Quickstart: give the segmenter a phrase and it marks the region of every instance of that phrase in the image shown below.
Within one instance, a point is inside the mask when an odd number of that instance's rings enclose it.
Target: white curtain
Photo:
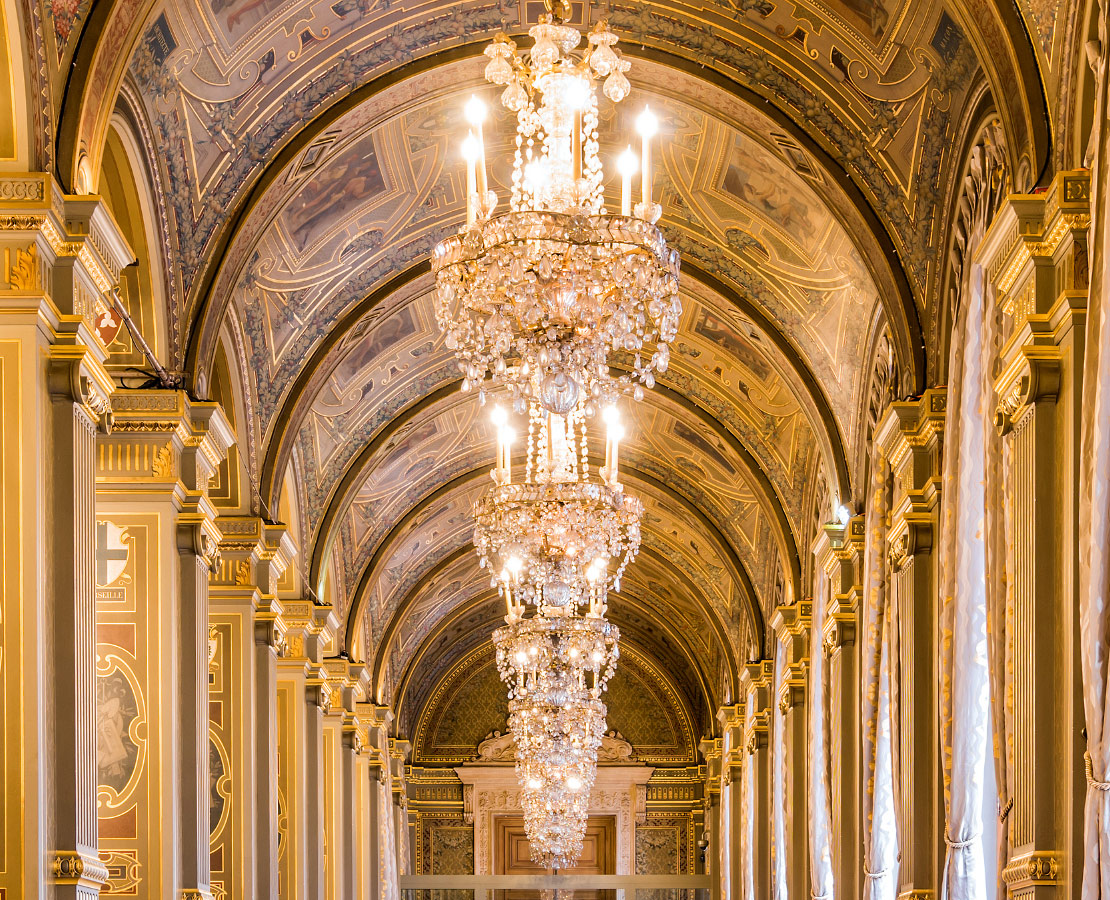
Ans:
[[[756,900],[755,891],[754,845],[755,827],[754,817],[755,799],[755,779],[753,755],[744,748],[743,763],[743,777],[741,819],[742,886],[743,900]],[[747,720],[753,716],[755,703],[755,691],[750,689],[747,696],[745,707],[745,734],[747,731]]]
[[[1081,646],[1088,758],[1088,782],[1084,827],[1085,854],[1082,895],[1085,900],[1109,900],[1110,892],[1110,693],[1108,686],[1110,659],[1110,450],[1110,248],[1110,146],[1107,116],[1107,2],[1100,0],[1098,15],[1099,44],[1088,48],[1095,72],[1096,102],[1090,157],[1092,169],[1092,207],[1091,274],[1083,387],[1079,516],[1080,566],[1079,570]]]
[[[722,769],[720,777],[719,839],[719,862],[717,876],[719,884],[720,896],[726,900],[734,900],[731,890],[732,868],[740,860],[733,860],[731,850],[731,830],[735,821],[738,825],[743,822],[744,810],[736,808],[743,805],[737,802],[737,795],[741,790],[730,784],[729,769],[733,749],[732,738],[733,730],[726,727],[722,743]]]
[[[864,774],[864,855],[865,881],[864,900],[894,900],[897,893],[898,871],[898,840],[895,807],[892,735],[891,660],[890,574],[887,564],[887,544],[890,521],[891,491],[889,462],[877,452],[872,462],[867,503],[863,611],[864,652],[861,684]]]
[[[380,897],[384,900],[400,900],[397,863],[398,860],[392,792],[392,778],[388,775],[378,784],[379,798],[380,820],[377,824],[380,830],[379,849],[379,869]]]
[[[810,750],[809,783],[810,805],[809,832],[812,890],[813,900],[834,900],[834,877],[832,859],[830,786],[829,782],[827,682],[825,673],[826,669],[823,647],[823,631],[828,601],[828,576],[819,565],[816,570],[810,645],[809,691],[809,746]]]
[[[952,343],[947,406],[948,427],[944,465],[940,554],[941,606],[940,728],[947,818],[945,867],[941,887],[942,900],[984,900],[986,893],[982,811],[987,750],[991,745],[985,542],[985,459],[988,404],[994,393],[985,385],[983,342],[983,273],[980,266],[971,264]]]
[[[777,640],[774,664],[773,689],[771,700],[773,711],[772,793],[772,900],[788,900],[788,873],[786,847],[785,806],[786,797],[785,718],[778,701],[782,685],[787,654],[785,643]]]

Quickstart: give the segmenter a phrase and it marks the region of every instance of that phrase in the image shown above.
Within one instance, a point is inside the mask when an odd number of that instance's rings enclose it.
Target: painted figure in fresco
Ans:
[[[321,225],[329,229],[341,224],[345,218],[384,190],[384,178],[377,158],[373,135],[368,135],[322,163],[312,177],[285,209],[284,216],[287,228],[301,250],[313,242]]]
[[[210,739],[209,779],[210,801],[210,831],[215,833],[221,819],[225,803],[225,799],[218,789],[219,782],[224,777],[225,769],[223,759],[216,744]]]
[[[122,671],[116,669],[107,675],[97,678],[97,719],[96,732],[98,783],[110,787],[118,793],[125,788],[133,772],[138,749],[129,733],[131,723],[137,714],[135,698],[130,684]]]
[[[751,345],[750,341],[743,336],[727,322],[705,308],[700,308],[693,324],[694,332],[719,346],[757,376],[761,382],[765,382],[774,374],[761,354]]]
[[[286,0],[210,0],[210,9],[225,26],[229,36],[239,31],[248,29],[253,25],[264,20],[268,15],[277,10]],[[242,27],[246,19],[246,29]]]
[[[846,8],[862,19],[875,37],[881,37],[885,32],[889,19],[889,13],[884,4],[883,0],[839,0],[832,5],[838,5]]]
[[[817,236],[817,228],[814,223],[815,213],[810,204],[810,198],[795,186],[793,178],[789,177],[784,164],[774,158],[762,147],[743,135],[737,135],[722,185],[723,189],[756,211],[803,244],[811,243]]]

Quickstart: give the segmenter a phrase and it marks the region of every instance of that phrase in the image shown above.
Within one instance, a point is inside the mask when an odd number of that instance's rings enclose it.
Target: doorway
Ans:
[[[523,819],[519,816],[496,817],[493,823],[494,841],[494,873],[508,875],[534,875],[553,874],[553,870],[543,868],[532,861]],[[590,875],[615,875],[616,845],[616,822],[614,816],[590,816],[584,837],[582,854],[573,868],[559,870],[559,874]],[[559,891],[557,900],[615,900],[615,890],[592,890]],[[552,900],[550,891],[526,890],[503,890],[495,892],[495,900]]]

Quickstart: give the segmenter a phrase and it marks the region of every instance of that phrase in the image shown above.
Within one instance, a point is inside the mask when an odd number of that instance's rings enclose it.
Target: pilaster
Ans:
[[[730,823],[723,800],[725,795],[723,758],[725,742],[723,737],[702,739],[699,744],[699,751],[704,761],[705,780],[703,784],[703,833],[708,842],[702,855],[703,862],[696,872],[714,877],[710,900],[719,900],[726,895],[726,881],[730,876],[730,867],[737,858],[731,847],[732,841]],[[723,712],[736,707],[724,707],[717,712],[719,720]],[[742,729],[742,705],[739,716]]]
[[[806,693],[809,662],[809,642],[812,607],[811,600],[797,600],[791,604],[777,607],[770,621],[777,640],[785,649],[785,668],[778,678],[778,694],[773,699],[781,714],[783,726],[782,747],[785,757],[772,763],[783,769],[784,785],[784,818],[786,842],[787,880],[789,895],[807,897],[810,893],[810,868],[808,840],[809,801],[808,768],[808,724]]]
[[[899,897],[935,898],[944,857],[943,820],[938,728],[938,686],[937,581],[933,551],[938,524],[941,476],[940,457],[946,399],[945,391],[932,388],[916,400],[893,403],[875,429],[875,443],[890,463],[893,494],[888,549],[891,609],[894,615],[895,679],[891,702],[896,706],[895,785],[901,852]]]
[[[814,603],[826,603],[826,611],[820,648],[811,648],[811,653],[824,652],[827,659],[829,737],[830,779],[830,802],[834,880],[840,900],[858,900],[863,877],[859,848],[862,840],[860,793],[861,749],[860,736],[860,649],[858,640],[865,534],[864,516],[850,518],[847,524],[838,523],[824,526],[813,547],[815,565],[826,574],[827,595],[814,597]]]
[[[1083,718],[1078,637],[1078,467],[1081,384],[1088,285],[1089,173],[1061,172],[1043,194],[1012,196],[1005,202],[978,252],[996,294],[987,315],[1001,315],[1001,366],[994,385],[997,399],[996,424],[1007,452],[1012,546],[1009,560],[1012,623],[1006,642],[1008,719],[1019,724],[1012,737],[1012,806],[1004,821],[1012,853],[1002,873],[1011,897],[1077,897],[1082,857],[1081,823],[1085,789],[1082,740]]]
[[[393,721],[393,713],[388,707],[369,703],[359,703],[358,710],[367,723],[367,738],[370,750],[368,757],[370,827],[368,837],[367,851],[372,863],[372,880],[370,897],[374,900],[396,900],[399,896],[398,883],[396,825],[393,796],[393,761],[391,757],[389,732]]]
[[[722,707],[717,713],[722,735],[713,749],[718,767],[719,817],[716,841],[719,876],[718,880],[720,895],[728,900],[740,900],[743,896],[744,822],[743,815],[744,767],[747,753],[746,740],[744,733],[745,705],[743,701],[735,705]]]
[[[183,391],[120,390],[112,397],[113,432],[99,439],[96,457],[97,501],[96,552],[98,689],[101,700],[101,744],[112,749],[110,758],[101,759],[100,830],[104,843],[102,854],[113,872],[125,873],[112,890],[123,892],[141,882],[168,885],[177,896],[210,896],[210,833],[226,804],[224,767],[232,765],[226,749],[210,737],[208,700],[210,667],[217,644],[208,628],[208,578],[218,564],[220,535],[207,484],[233,441],[229,423],[217,404],[193,402]],[[176,812],[171,821],[164,815],[168,801]],[[174,728],[155,728],[157,722],[173,723]]]
[[[307,900],[322,900],[325,896],[324,846],[323,719],[331,707],[333,695],[323,660],[323,649],[335,637],[336,619],[332,607],[317,605],[309,601],[285,601],[283,605],[287,652],[278,662],[278,769],[279,803],[284,809],[283,847],[279,853],[279,880],[282,895],[303,897]]]
[[[210,691],[210,722],[214,762],[225,770],[216,784],[217,795],[224,797],[219,818],[214,813],[211,843],[213,884],[229,896],[273,896],[277,891],[278,826],[276,688],[277,659],[285,649],[285,628],[276,586],[296,556],[287,527],[255,516],[222,515],[216,523],[222,535],[219,564],[210,584],[210,637],[213,642]]]
[[[132,254],[100,198],[64,195],[48,173],[0,174],[0,418],[2,422],[0,488],[4,568],[0,612],[0,703],[5,711],[5,732],[0,738],[0,755],[11,762],[0,776],[6,796],[23,798],[0,823],[0,892],[23,897],[94,897],[109,874],[98,857],[97,796],[94,555],[96,434],[110,429],[113,384],[105,368],[107,354],[96,327]]]

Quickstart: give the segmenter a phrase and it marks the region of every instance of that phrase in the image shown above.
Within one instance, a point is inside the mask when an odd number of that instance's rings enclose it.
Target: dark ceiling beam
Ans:
[[[394,416],[348,464],[340,481],[329,494],[324,515],[316,530],[308,567],[308,581],[311,591],[317,592],[338,526],[374,463],[377,453],[398,432],[442,400],[456,392],[461,382],[455,381],[414,402]],[[794,532],[781,497],[755,457],[746,447],[738,436],[708,410],[673,389],[657,383],[656,388],[648,396],[655,394],[666,398],[694,416],[737,454],[739,466],[744,471],[747,482],[771,514],[773,530],[787,566],[794,596],[801,597],[805,594],[801,582],[801,561]]]
[[[473,545],[468,543],[434,566],[410,589],[392,614],[376,645],[371,667],[372,676],[371,689],[375,702],[385,703],[387,699],[381,695],[385,685],[385,675],[392,647],[413,608],[419,603],[426,588],[451,565],[461,558],[475,553]],[[609,607],[616,610],[615,600],[632,605],[680,649],[687,662],[696,673],[710,710],[715,702],[710,680],[699,663],[697,654],[692,652],[682,634],[674,630],[666,620],[657,616],[658,608],[637,599],[635,590],[610,591]],[[459,620],[499,594],[487,585],[462,605],[452,608],[448,614],[439,620],[406,663],[403,672],[409,673],[414,661],[424,648],[437,645],[436,637]],[[728,659],[730,647],[726,645],[719,648],[723,659]],[[495,628],[503,617],[496,616],[487,624]],[[395,711],[400,709],[397,691],[392,699]],[[627,587],[632,585],[637,581],[626,576],[624,582]],[[475,557],[474,568],[479,571]],[[618,617],[613,614],[612,619],[617,622]],[[732,685],[734,694],[737,687]]]
[[[231,244],[252,210],[297,155],[348,112],[391,86],[437,67],[480,54],[486,42],[482,40],[444,49],[396,67],[345,95],[315,117],[277,152],[248,190],[233,205],[208,255],[212,262],[202,274],[197,291],[199,305],[187,338],[186,371],[195,386],[198,373],[210,363],[215,351],[218,332],[228,297],[216,299],[212,292]],[[881,291],[880,298],[891,322],[900,361],[918,391],[925,388],[925,377],[922,332],[912,292],[887,229],[844,167],[823,148],[820,142],[779,107],[745,85],[699,62],[659,48],[631,47],[625,52],[678,69],[727,90],[774,121],[794,137],[824,170],[830,182],[838,186],[869,227],[868,231],[886,262],[898,296],[891,298]]]
[[[380,541],[362,573],[352,594],[348,609],[341,648],[348,651],[354,646],[356,633],[371,586],[375,583],[380,567],[386,559],[394,541],[404,533],[409,523],[419,518],[430,506],[457,489],[468,487],[477,481],[488,479],[488,465],[458,475],[428,494],[411,507]],[[733,545],[688,498],[653,477],[630,466],[621,468],[625,474],[652,486],[675,502],[695,521],[702,525],[708,537],[719,544],[722,555],[745,606],[754,644],[760,657],[764,654],[764,626],[762,612],[749,576]],[[726,629],[708,598],[703,598],[700,591],[695,591],[694,596],[701,600],[698,606],[715,629],[722,644],[731,646]],[[667,569],[680,577],[671,565]]]

